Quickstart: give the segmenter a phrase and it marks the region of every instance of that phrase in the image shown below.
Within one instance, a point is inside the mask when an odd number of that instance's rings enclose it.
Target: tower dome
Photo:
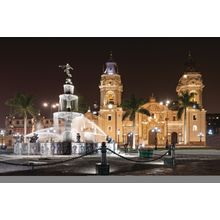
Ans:
[[[179,81],[176,90],[178,95],[182,94],[180,93],[188,91],[189,93],[193,93],[194,95],[193,101],[200,105],[202,108],[202,94],[204,86],[202,77],[201,73],[197,70],[195,66],[195,62],[190,52],[189,51],[188,57],[185,63],[185,71],[184,71],[182,76]]]
[[[104,73],[110,75],[117,74],[118,72],[118,68],[117,63],[113,61],[112,52],[110,52],[108,61],[105,63],[104,68]]]

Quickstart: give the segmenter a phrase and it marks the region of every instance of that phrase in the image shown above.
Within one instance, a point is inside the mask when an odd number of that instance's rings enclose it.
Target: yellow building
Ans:
[[[121,81],[121,77],[118,72],[118,68],[116,63],[114,62],[112,58],[112,54],[110,54],[110,58],[109,59],[106,63],[105,65],[103,74],[101,76],[100,87],[99,85],[100,93],[100,109],[98,119],[98,124],[99,126],[105,133],[116,141],[121,143],[122,141],[122,123],[123,111],[121,105],[122,100],[121,100],[123,89],[123,87]]]
[[[157,102],[156,97],[151,97],[148,102],[141,107],[146,109],[150,112],[151,116],[147,116],[136,112],[135,129],[135,139],[136,145],[154,145],[156,140],[158,145],[165,146],[167,142],[171,143],[171,139],[180,145],[205,145],[206,141],[206,112],[202,105],[202,94],[204,86],[201,73],[196,70],[194,61],[193,60],[191,54],[189,54],[185,66],[185,71],[183,72],[176,89],[177,95],[179,95],[183,92],[187,91],[195,94],[194,99],[202,108],[200,110],[192,107],[188,107],[186,113],[186,134],[184,131],[184,114],[180,120],[177,119],[177,110],[172,110],[168,107],[168,103]],[[99,88],[100,90],[100,110],[98,116],[93,116],[91,112],[86,113],[85,115],[97,123],[102,130],[116,142],[121,144],[128,143],[132,146],[132,137],[134,132],[133,129],[132,122],[127,119],[122,121],[124,111],[121,106],[121,98],[123,90],[123,86],[121,80],[118,70],[117,63],[113,61],[111,53],[109,60],[105,63],[105,67],[102,75]]]

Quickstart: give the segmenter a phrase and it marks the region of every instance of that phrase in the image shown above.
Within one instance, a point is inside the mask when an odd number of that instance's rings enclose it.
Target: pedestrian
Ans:
[[[124,150],[126,154],[128,150],[128,143],[127,143],[125,144],[124,145]]]
[[[166,149],[170,148],[169,147],[169,143],[167,138],[166,140]]]

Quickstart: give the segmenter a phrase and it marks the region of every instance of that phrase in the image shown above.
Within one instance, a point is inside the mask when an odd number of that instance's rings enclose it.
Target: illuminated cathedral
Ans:
[[[123,116],[124,112],[122,106],[122,100],[123,86],[117,64],[113,59],[111,53],[109,60],[105,63],[99,86],[100,92],[100,108],[98,114],[94,115],[89,109],[85,116],[92,120],[110,137],[118,144],[124,144],[128,143],[132,147],[132,141],[135,140],[135,146],[146,145],[155,145],[155,137],[157,140],[157,144],[161,146],[166,146],[167,143],[171,143],[174,139],[177,145],[198,146],[206,146],[206,111],[203,107],[202,98],[203,90],[204,86],[201,73],[196,68],[195,63],[190,53],[189,53],[185,64],[185,68],[179,81],[176,88],[177,95],[187,91],[194,94],[192,102],[193,101],[198,104],[201,108],[187,107],[185,124],[186,128],[184,130],[184,113],[180,119],[177,118],[177,110],[169,107],[171,103],[165,102],[165,103],[157,101],[155,97],[151,96],[148,102],[140,107],[146,109],[150,112],[150,116],[144,115],[140,113],[136,113],[135,120],[135,130],[133,127],[133,122],[128,119],[123,120]],[[132,138],[134,134],[136,138]]]

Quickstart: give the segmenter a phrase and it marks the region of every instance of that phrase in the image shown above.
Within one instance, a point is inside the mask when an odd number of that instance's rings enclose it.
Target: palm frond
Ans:
[[[137,111],[140,113],[145,115],[150,116],[150,113],[147,109],[141,108]]]
[[[122,119],[123,121],[127,118],[129,117],[130,113],[131,112],[126,111],[123,115]]]
[[[132,111],[129,117],[130,121],[134,121],[135,119],[135,117],[136,111]]]
[[[140,107],[144,104],[144,99],[136,98],[135,95],[132,95],[129,99],[123,102],[122,107],[125,112],[126,112],[123,117],[123,121],[124,119],[129,117],[129,120],[133,121],[135,120],[135,116],[136,112],[139,112],[143,114],[150,115],[150,113],[146,110]],[[140,110],[141,109],[143,110]]]
[[[182,115],[184,111],[184,108],[182,107],[181,106],[178,110],[177,114],[177,118],[180,119],[181,119]]]
[[[32,116],[36,115],[36,111],[33,104],[33,97],[29,95],[25,95],[20,93],[17,93],[14,97],[6,101],[5,105],[9,106],[12,111],[13,115],[18,115],[19,117],[23,117],[27,115],[31,115]]]

